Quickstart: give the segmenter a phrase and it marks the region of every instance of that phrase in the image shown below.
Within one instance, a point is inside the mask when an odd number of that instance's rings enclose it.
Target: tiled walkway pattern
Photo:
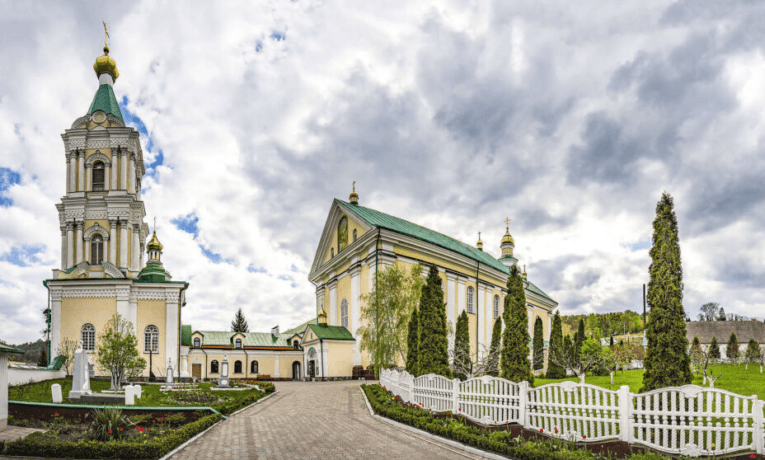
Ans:
[[[370,417],[357,381],[335,382],[276,382],[278,393],[267,400],[227,419],[173,456],[173,460],[190,459],[210,460],[215,459],[382,459],[463,459],[476,457],[393,427]]]

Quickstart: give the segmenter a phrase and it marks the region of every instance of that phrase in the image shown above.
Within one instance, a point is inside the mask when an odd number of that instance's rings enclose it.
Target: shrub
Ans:
[[[130,422],[131,420],[132,425],[136,426],[137,425],[144,425],[150,423],[150,422],[153,418],[151,414],[137,414],[139,415],[134,415],[130,417]]]
[[[94,440],[100,441],[121,440],[127,433],[127,429],[134,426],[128,418],[122,414],[122,410],[117,408],[106,408],[102,409],[96,409],[92,411],[93,419],[88,428],[88,438]]]

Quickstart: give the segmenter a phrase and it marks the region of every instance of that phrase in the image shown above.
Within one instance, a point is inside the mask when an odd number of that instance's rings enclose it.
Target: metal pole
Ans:
[[[643,317],[644,329],[646,325],[646,286],[647,285],[643,284]]]

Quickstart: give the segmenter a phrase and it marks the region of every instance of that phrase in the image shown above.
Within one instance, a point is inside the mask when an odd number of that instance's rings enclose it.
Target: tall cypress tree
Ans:
[[[727,346],[726,351],[726,357],[734,361],[739,355],[739,346],[736,335],[735,333],[731,333]]]
[[[493,327],[489,359],[491,360],[487,374],[495,377],[499,375],[499,357],[501,344],[502,326],[502,319],[500,315],[496,320]]]
[[[710,358],[720,359],[721,358],[721,354],[718,342],[716,337],[713,336],[713,337],[710,344],[708,352]]]
[[[471,370],[472,364],[470,353],[469,319],[466,311],[463,310],[457,320],[454,347],[455,377],[461,380],[467,379],[467,375],[459,370]]]
[[[244,316],[241,308],[239,308],[236,314],[234,319],[231,324],[231,332],[240,332],[244,333],[249,332],[248,324]]]
[[[652,262],[649,269],[650,279],[648,284],[647,301],[650,311],[646,328],[648,344],[644,363],[645,369],[642,392],[670,386],[680,386],[691,383],[692,377],[689,356],[686,352],[687,343],[686,334],[685,313],[682,303],[682,270],[677,221],[672,197],[665,192],[656,206],[656,216],[653,223],[652,247],[650,251]]]
[[[556,311],[554,316],[549,346],[549,351],[548,356],[562,356],[563,350],[562,323],[559,312]],[[564,368],[552,360],[548,358],[548,370],[546,376],[547,378],[554,379],[565,378],[566,372]]]
[[[502,377],[515,382],[527,381],[532,385],[534,379],[529,358],[529,346],[530,336],[528,331],[529,321],[526,306],[526,302],[523,281],[517,266],[512,265],[507,283],[507,294],[505,301],[503,316],[505,327],[502,343],[501,368]]]
[[[446,310],[442,281],[435,266],[431,265],[426,282],[422,289],[420,300],[420,342],[418,362],[420,375],[432,373],[451,378],[451,371],[449,367]]]
[[[574,343],[575,349],[574,347],[575,356],[579,357],[581,356],[582,348],[583,344],[586,339],[585,330],[584,320],[580,318],[578,325],[578,329],[574,337]]]
[[[536,370],[542,369],[544,366],[544,355],[543,332],[543,324],[541,318],[537,317],[535,321],[533,341],[533,369]]]
[[[415,308],[412,313],[408,326],[406,371],[413,376],[419,376],[419,348],[420,344],[419,339],[419,314],[417,309]]]

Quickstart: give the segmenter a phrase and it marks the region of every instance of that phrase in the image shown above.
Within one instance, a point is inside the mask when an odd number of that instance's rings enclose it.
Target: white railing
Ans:
[[[484,425],[516,423],[545,435],[583,442],[594,442],[616,439],[645,446],[658,451],[693,456],[723,455],[744,450],[764,454],[763,402],[755,396],[747,397],[723,390],[705,388],[693,385],[665,388],[642,394],[632,394],[627,386],[621,386],[618,392],[587,384],[579,384],[569,381],[530,388],[527,382],[516,383],[504,379],[486,376],[461,382],[430,374],[415,378],[406,372],[383,369],[380,373],[380,384],[405,401],[435,412],[452,412]]]

